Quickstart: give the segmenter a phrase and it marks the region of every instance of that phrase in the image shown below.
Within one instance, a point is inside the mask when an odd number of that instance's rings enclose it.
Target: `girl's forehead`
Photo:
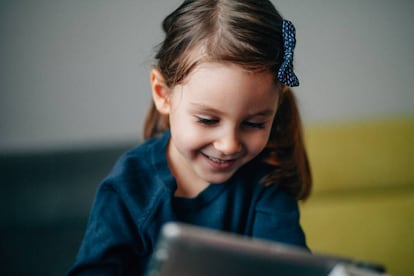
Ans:
[[[259,86],[266,85],[275,85],[277,82],[275,75],[270,72],[264,71],[260,71],[250,70],[240,65],[234,63],[222,61],[202,61],[193,67],[190,73],[183,80],[182,84],[188,84],[192,82],[197,81],[201,79],[207,83],[205,84],[213,83],[217,79],[222,80],[227,78],[229,82],[233,79],[247,79],[252,81],[251,83]],[[227,82],[221,82],[221,84],[226,85]]]
[[[260,110],[262,106],[266,109],[272,108],[276,103],[281,89],[276,85],[274,75],[268,72],[253,72],[246,70],[240,66],[228,63],[207,62],[198,65],[187,77],[182,84],[176,86],[175,90],[181,91],[180,96],[187,103],[195,107],[202,107],[208,109],[216,109],[220,110],[233,108],[236,106],[244,108],[248,112]]]

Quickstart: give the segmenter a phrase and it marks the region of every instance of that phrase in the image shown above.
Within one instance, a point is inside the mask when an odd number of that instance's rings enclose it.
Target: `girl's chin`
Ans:
[[[222,173],[215,172],[211,172],[204,174],[204,177],[201,177],[207,182],[213,184],[219,184],[223,183],[227,181],[234,175],[235,171],[229,171],[225,173],[221,172]]]

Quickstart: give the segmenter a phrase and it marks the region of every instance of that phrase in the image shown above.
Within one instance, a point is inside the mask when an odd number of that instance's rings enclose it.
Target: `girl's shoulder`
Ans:
[[[165,133],[165,135],[145,141],[145,142],[129,150],[122,154],[115,164],[108,177],[117,178],[125,178],[137,181],[139,181],[143,178],[149,177],[153,178],[162,174],[170,174],[166,154],[166,150],[169,139],[169,133]]]
[[[274,171],[275,167],[264,162],[260,155],[259,157],[245,167],[244,174],[243,178],[249,178],[253,177],[254,181],[251,182],[254,183],[258,195],[257,199],[256,210],[264,212],[274,212],[278,211],[283,212],[296,211],[298,207],[298,202],[296,198],[280,185],[280,183],[275,183],[266,186],[263,182],[263,179]]]
[[[121,155],[106,178],[101,182],[100,189],[108,189],[114,191],[119,196],[125,200],[131,201],[138,201],[142,203],[146,202],[151,198],[158,198],[173,193],[176,187],[174,178],[169,169],[166,157],[165,152],[169,137],[167,134],[161,137],[149,140],[136,147],[129,150]]]

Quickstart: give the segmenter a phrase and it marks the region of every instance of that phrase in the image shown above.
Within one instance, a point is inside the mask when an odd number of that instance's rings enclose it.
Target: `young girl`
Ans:
[[[300,120],[294,97],[289,87],[297,86],[299,82],[293,71],[293,52],[295,45],[295,30],[291,22],[283,20],[269,0],[187,0],[164,20],[163,26],[166,36],[156,55],[157,63],[151,73],[153,103],[145,123],[144,132],[145,143],[123,155],[100,186],[96,196],[85,235],[75,263],[69,271],[70,275],[86,274],[101,275],[137,275],[143,272],[152,253],[161,227],[165,222],[176,221],[281,242],[306,248],[305,237],[300,225],[297,200],[306,198],[310,194],[311,180],[310,171],[302,137]]]

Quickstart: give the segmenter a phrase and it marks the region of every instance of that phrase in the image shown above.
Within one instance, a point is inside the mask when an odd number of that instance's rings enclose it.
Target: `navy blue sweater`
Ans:
[[[299,223],[299,212],[296,199],[288,194],[276,184],[266,187],[259,183],[261,178],[272,169],[256,158],[243,167],[225,183],[210,185],[195,198],[175,198],[176,183],[167,163],[166,150],[170,135],[167,131],[162,137],[152,139],[124,154],[118,161],[106,179],[99,186],[90,215],[85,235],[75,262],[68,272],[68,275],[138,275],[142,274],[154,248],[161,227],[166,222],[177,221],[244,235],[281,242],[306,248],[305,237]]]

